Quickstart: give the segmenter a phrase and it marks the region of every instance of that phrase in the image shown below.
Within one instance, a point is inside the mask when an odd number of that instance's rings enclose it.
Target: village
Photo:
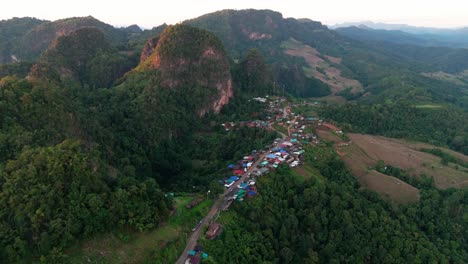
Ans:
[[[177,263],[197,264],[209,256],[199,243],[199,237],[204,226],[208,223],[208,228],[204,235],[208,239],[214,239],[222,233],[222,225],[215,221],[221,213],[228,210],[234,202],[242,202],[246,199],[254,199],[259,192],[256,186],[256,182],[259,177],[264,177],[282,165],[294,168],[303,165],[305,150],[303,146],[309,144],[320,145],[320,141],[314,131],[317,128],[330,129],[337,133],[342,133],[338,128],[331,124],[326,123],[317,117],[295,114],[290,110],[295,106],[282,97],[257,97],[252,99],[263,104],[268,104],[266,120],[257,120],[238,122],[231,122],[220,124],[227,133],[241,126],[255,127],[277,132],[283,137],[277,138],[271,144],[260,150],[253,150],[235,163],[227,165],[228,176],[219,182],[225,187],[224,193],[213,206],[209,214],[204,218],[192,229],[193,233],[187,244],[186,249]],[[199,198],[193,201],[191,207],[203,200]],[[303,102],[318,107],[318,103],[309,103]]]

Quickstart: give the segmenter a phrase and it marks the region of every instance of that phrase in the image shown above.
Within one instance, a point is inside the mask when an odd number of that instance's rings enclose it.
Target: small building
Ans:
[[[254,160],[254,158],[251,154],[250,156],[247,156],[243,157],[243,160],[248,161],[250,162]]]
[[[221,224],[217,223],[211,223],[206,233],[206,238],[213,240],[214,239],[219,235],[220,235],[222,231],[222,227]]]
[[[197,255],[193,255],[195,256],[190,256],[186,259],[185,264],[197,264],[201,263],[201,257]]]
[[[251,189],[248,193],[248,197],[251,198],[256,195],[256,191],[252,190]]]
[[[241,179],[237,176],[229,176],[231,177],[227,180],[233,182],[240,180],[238,179]]]
[[[234,170],[233,173],[237,175],[243,175],[244,173],[244,171],[240,169],[236,170]]]
[[[203,247],[202,246],[198,244],[198,245],[195,246],[194,251],[197,252],[202,252],[203,251]]]
[[[249,185],[246,183],[241,183],[239,186],[239,188],[243,188],[242,189],[246,187],[247,186]]]

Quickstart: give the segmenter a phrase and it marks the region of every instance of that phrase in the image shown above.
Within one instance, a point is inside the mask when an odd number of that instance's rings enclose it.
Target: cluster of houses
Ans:
[[[291,167],[295,167],[303,162],[303,155],[306,151],[302,149],[301,142],[296,138],[292,137],[288,137],[283,141],[278,143],[277,147],[273,148],[270,152],[259,165],[259,169],[257,174],[262,175],[262,171],[268,171],[272,169],[276,169],[280,164],[287,164]],[[281,139],[276,139],[277,142]]]
[[[234,122],[222,123],[221,125],[225,130],[226,131],[230,131],[236,128],[237,127],[241,127],[246,126],[251,128],[255,127],[265,129],[269,129],[269,125],[267,121],[258,120],[254,120],[252,121],[246,121]]]
[[[224,180],[224,186],[229,189],[233,184],[238,184],[236,189],[234,189],[233,193],[228,200],[233,200],[242,201],[246,195],[248,197],[253,197],[256,193],[255,182],[252,178],[252,174],[249,174],[248,181],[239,183],[238,182],[241,176],[249,170],[254,164],[257,159],[258,155],[256,150],[254,150],[251,155],[245,156],[236,164],[229,164],[228,169],[232,170],[233,175],[228,178]],[[223,208],[226,210],[228,208]]]
[[[310,127],[317,124],[320,120],[318,118],[314,117],[305,117],[298,115],[297,114],[294,124],[291,124],[290,131],[292,137],[295,138],[305,144],[311,143],[316,145],[320,143],[320,142],[317,136],[308,129]]]
[[[273,98],[269,103],[269,107],[267,110],[268,116],[267,114],[267,119],[270,121],[276,121],[274,120],[281,122],[286,115],[288,114],[288,110],[290,111],[287,107],[286,112],[285,114],[283,111],[283,107],[285,100],[284,98]]]
[[[226,188],[230,188],[233,184],[239,180],[241,176],[249,170],[255,161],[257,156],[256,151],[253,151],[251,155],[246,156],[236,164],[229,164],[227,169],[231,170],[231,171],[233,175],[224,180],[224,185]]]
[[[229,174],[230,176],[219,182],[229,189],[234,185],[237,186],[230,193],[226,195],[224,201],[218,210],[223,211],[227,211],[234,201],[242,202],[245,198],[251,198],[257,196],[256,178],[266,174],[275,169],[282,164],[285,164],[292,168],[296,167],[303,163],[305,150],[301,147],[305,144],[319,144],[320,142],[315,134],[308,128],[312,126],[322,125],[334,130],[338,133],[339,129],[314,117],[305,117],[292,113],[290,106],[287,105],[284,98],[276,97],[257,97],[252,99],[262,103],[269,103],[267,121],[260,120],[244,122],[231,122],[222,124],[223,128],[228,131],[240,126],[257,127],[268,129],[273,121],[288,128],[288,136],[282,139],[280,138],[275,139],[274,143],[265,149],[258,152],[255,150],[249,155],[245,156],[236,163],[228,165]],[[215,222],[211,222],[205,234],[207,239],[214,239],[222,233],[222,224]],[[197,264],[206,256],[201,249],[196,247],[193,251],[190,252],[186,264],[196,263]],[[244,181],[240,181],[242,176],[247,173],[247,177]],[[198,199],[194,199],[193,203],[199,203]],[[314,106],[319,105],[315,101]],[[268,151],[265,156],[265,151]]]
[[[253,100],[261,103],[266,103],[267,101],[268,96],[264,97],[257,97],[253,98]]]

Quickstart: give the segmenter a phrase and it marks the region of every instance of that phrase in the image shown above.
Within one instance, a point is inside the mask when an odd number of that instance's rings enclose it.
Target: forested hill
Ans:
[[[410,44],[420,46],[440,47],[463,48],[468,48],[468,32],[467,28],[441,28],[419,27],[406,25],[390,24],[367,22],[363,22],[361,23],[346,23],[333,26],[332,28],[341,33],[353,38],[357,38],[363,40],[373,40],[386,41],[403,44]]]
[[[117,28],[100,21],[93,17],[89,16],[87,17],[77,17],[62,19],[54,21],[48,21],[31,18],[16,18],[0,21],[0,64],[5,64],[18,61],[37,62],[43,52],[59,37],[68,35],[77,30],[83,28],[94,28],[98,29],[104,34],[107,41],[113,46],[119,50],[134,51],[138,52],[147,39],[156,35],[162,32],[166,25],[162,25],[149,30],[143,30],[135,24],[126,28]]]
[[[464,48],[468,47],[468,35],[460,29],[461,30],[445,30],[441,29],[439,33],[436,28],[434,32],[425,34],[421,33],[412,33],[401,30],[396,30],[376,29],[362,25],[357,26],[353,26],[336,28],[335,30],[341,34],[352,38],[364,41],[372,41],[389,42],[397,44],[406,44],[425,47],[439,47],[460,48]]]
[[[431,47],[422,48],[414,44],[414,40],[397,44],[386,41],[391,37],[387,37],[378,42],[358,40],[343,35],[338,31],[330,30],[319,22],[305,19],[284,18],[280,13],[269,10],[222,10],[183,22],[212,32],[221,40],[234,66],[246,60],[253,49],[257,50],[257,56],[267,64],[261,78],[265,85],[269,86],[272,93],[285,93],[302,97],[318,97],[333,94],[342,96],[348,99],[374,99],[381,102],[389,96],[397,100],[414,93],[425,93],[423,98],[416,97],[412,100],[435,102],[446,102],[463,106],[467,100],[465,95],[466,84],[464,70],[468,68],[466,61],[467,51],[462,49]],[[91,17],[83,17],[58,20],[51,22],[26,18],[2,21],[0,28],[9,28],[3,34],[9,37],[0,41],[3,63],[11,62],[13,57],[24,63],[0,66],[0,76],[13,73],[23,77],[29,62],[36,63],[44,52],[58,37],[68,35],[80,28],[86,27],[96,28],[103,32],[106,39],[114,49],[131,57],[132,67],[136,65],[137,59],[147,40],[160,34],[167,25],[162,25],[149,30],[141,30],[136,26],[125,28],[115,28]]]
[[[11,57],[15,54],[12,51],[17,49],[17,45],[21,40],[22,36],[26,34],[30,30],[35,27],[47,22],[42,20],[26,17],[24,18],[16,18],[5,20],[0,21],[0,64],[2,64],[10,62],[15,61],[15,57]]]
[[[468,66],[465,59],[467,50],[440,47],[424,48],[411,45],[397,45],[386,42],[365,42],[349,38],[317,22],[305,19],[284,18],[280,13],[268,10],[223,10],[183,22],[215,33],[223,41],[229,55],[237,62],[245,58],[251,49],[257,49],[271,69],[276,90],[283,90],[297,96],[322,96],[331,93],[342,95],[348,99],[374,98],[379,101],[383,101],[382,90],[393,91],[391,96],[397,100],[409,94],[420,91],[429,96],[419,99],[415,97],[413,100],[455,103],[461,105],[466,104],[465,87],[463,83],[450,82],[446,79],[439,78],[435,80],[425,73],[443,71],[454,75],[461,74]]]
[[[223,159],[230,160],[234,155],[273,139],[274,135],[265,131],[249,130],[240,131],[246,138],[242,144],[232,144],[236,137],[223,139],[205,123],[217,119],[216,115],[232,96],[233,88],[229,63],[222,44],[212,33],[185,25],[166,27],[148,60],[121,78],[122,68],[132,64],[133,57],[119,52],[99,29],[91,27],[81,28],[55,40],[32,68],[27,78],[4,76],[0,80],[0,202],[3,206],[0,211],[0,263],[30,262],[40,256],[54,256],[72,243],[99,233],[113,230],[117,227],[140,231],[153,229],[166,220],[173,207],[172,200],[164,195],[159,184],[179,191],[195,184],[206,187],[215,178]],[[199,160],[211,155],[215,157],[209,174],[192,169],[191,158],[199,156]],[[222,143],[233,151],[225,154],[212,152]],[[212,149],[199,149],[195,141],[212,144]],[[196,132],[214,133],[213,137],[197,137]],[[182,61],[185,67],[174,67]],[[202,119],[205,115],[211,116],[210,120]]]
[[[330,53],[329,47],[337,48],[326,43],[344,43],[344,38],[329,30],[319,22],[309,21],[300,21],[293,19],[284,19],[281,13],[268,10],[224,10],[183,22],[213,32],[221,39],[228,53],[234,61],[240,61],[246,58],[250,50],[257,49],[271,69],[276,85],[276,90],[285,90],[294,95],[307,97],[328,95],[330,91],[325,84],[318,80],[314,71],[305,59],[310,54],[301,52],[296,56],[289,55],[285,52],[289,49],[288,40],[295,39],[303,42],[305,48],[309,45],[320,50],[325,55]],[[311,54],[311,56],[323,56],[319,54]],[[302,68],[310,68],[309,72]]]
[[[42,55],[38,64],[34,66],[29,76],[31,77],[59,81],[63,82],[69,80],[78,82],[82,85],[86,85],[95,88],[110,87],[114,81],[121,77],[134,66],[136,57],[120,53],[107,40],[104,33],[96,28],[91,27],[89,28],[81,28],[67,35],[58,37]]]

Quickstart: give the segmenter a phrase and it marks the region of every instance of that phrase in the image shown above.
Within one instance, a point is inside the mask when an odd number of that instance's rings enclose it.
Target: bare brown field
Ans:
[[[395,177],[385,175],[374,170],[369,170],[369,168],[375,166],[377,161],[373,159],[362,149],[354,144],[347,146],[336,150],[347,154],[343,155],[340,155],[349,169],[350,169],[357,178],[363,187],[369,190],[375,191],[383,197],[401,204],[417,202],[419,199],[420,193],[418,189]]]
[[[285,49],[285,53],[291,56],[300,57],[304,58],[309,67],[305,68],[304,69],[305,74],[318,79],[329,86],[334,94],[335,94],[351,86],[353,92],[357,92],[363,89],[360,82],[356,80],[347,78],[341,75],[341,71],[330,64],[341,64],[341,58],[338,58],[320,54],[316,49],[310,46],[293,39],[290,39],[282,44]]]
[[[438,80],[440,80],[450,82],[457,85],[465,86],[467,85],[468,77],[468,71],[466,70],[462,72],[457,74],[452,74],[441,71],[435,72],[426,72],[420,73],[424,76]]]
[[[339,136],[335,134],[331,131],[330,130],[325,128],[322,126],[320,126],[316,131],[319,137],[325,139],[325,140],[337,143],[337,142],[341,142],[342,140]]]
[[[321,101],[325,101],[329,104],[343,104],[347,102],[347,101],[344,97],[335,95],[327,95],[329,96],[319,98]]]
[[[417,150],[424,149],[422,148],[428,149],[432,149],[436,148],[441,150],[446,153],[451,155],[458,159],[459,159],[465,162],[468,162],[468,156],[465,155],[461,153],[445,148],[439,147],[425,143],[417,142],[403,141],[405,140],[400,140],[398,141],[402,142],[412,149]]]
[[[376,136],[357,134],[348,134],[354,146],[355,145],[364,151],[367,157],[359,155],[360,159],[356,160],[356,162],[368,165],[375,164],[378,160],[382,160],[387,164],[405,170],[415,177],[419,178],[422,173],[433,177],[436,187],[441,189],[454,188],[462,188],[468,186],[468,173],[463,170],[457,170],[453,164],[444,167],[440,162],[440,158],[430,154],[418,151],[421,147],[430,148],[437,148],[429,144],[417,143],[410,143],[406,141]],[[468,157],[456,152],[457,157],[464,160],[468,159]],[[445,150],[453,155],[456,154],[452,151]],[[351,157],[354,152],[350,152]]]
[[[420,197],[420,191],[416,188],[397,178],[386,175],[373,170],[361,177],[364,187],[370,190],[372,190],[378,193],[383,197],[401,204],[418,202]]]
[[[454,188],[462,188],[468,186],[468,173],[463,169],[456,169],[454,163],[444,167],[440,162],[440,158],[431,154],[419,151],[422,147],[430,149],[438,147],[432,145],[418,142],[409,142],[404,140],[394,139],[378,136],[358,134],[347,134],[351,142],[344,142],[341,138],[325,127],[321,126],[316,131],[317,135],[321,138],[325,140],[334,142],[334,148],[350,170],[356,176],[363,187],[378,193],[383,197],[399,203],[410,203],[419,200],[419,190],[416,188],[394,177],[382,174],[373,169],[379,160],[383,160],[386,164],[406,170],[411,176],[418,178],[424,173],[434,179],[435,186],[441,189]],[[468,157],[460,153],[439,147],[443,151],[461,160],[468,161]]]

